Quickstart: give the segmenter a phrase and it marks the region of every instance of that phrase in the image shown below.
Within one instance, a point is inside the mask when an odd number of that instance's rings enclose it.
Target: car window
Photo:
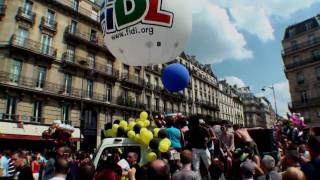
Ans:
[[[140,162],[141,160],[141,147],[139,146],[121,146],[117,147],[108,147],[103,150],[99,159],[97,168],[99,169],[103,169],[103,167],[106,167],[106,164],[115,163],[122,159],[127,159],[127,156],[129,152],[133,152],[137,153],[138,157],[138,161],[136,162]]]

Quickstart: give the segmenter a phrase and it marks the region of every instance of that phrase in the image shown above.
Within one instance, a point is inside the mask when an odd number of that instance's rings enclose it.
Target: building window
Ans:
[[[23,8],[23,12],[25,16],[26,14],[27,18],[31,19],[32,17],[32,12],[33,2],[29,0],[25,0]]]
[[[291,48],[295,50],[296,49],[298,48],[297,42],[298,41],[295,40],[291,41]]]
[[[318,112],[317,113],[317,117],[320,118],[320,111]]]
[[[48,8],[47,14],[45,20],[46,25],[51,26],[49,27],[53,27],[55,24],[55,12],[49,9]]]
[[[174,105],[175,104],[171,103],[171,112],[174,113]]]
[[[291,37],[295,35],[295,28],[291,28],[290,30],[289,28],[289,37]]]
[[[306,22],[305,26],[306,24],[306,29],[309,30],[312,28],[312,22]]]
[[[112,85],[107,83],[106,86],[106,100],[107,102],[111,102],[112,98]]]
[[[94,69],[95,67],[95,55],[91,53],[88,53],[87,57],[88,63],[87,61],[89,68],[90,68]]]
[[[23,28],[19,27],[17,33],[17,37],[18,35],[17,40],[17,44],[21,46],[25,46],[27,41],[26,41],[29,35],[29,34],[28,30]]]
[[[13,116],[11,115],[15,115],[16,111],[16,98],[12,96],[7,96],[6,101],[6,106],[5,113],[8,119],[11,119],[9,120],[13,119]]]
[[[320,56],[320,50],[316,49],[317,50],[313,50],[312,53],[312,57],[315,58],[319,58]]]
[[[150,96],[146,96],[147,102],[147,108],[151,108],[151,97]]]
[[[72,8],[76,11],[78,11],[79,4],[79,0],[72,0]]]
[[[140,77],[139,79],[140,70],[136,69],[135,70],[135,75],[134,73],[135,77],[135,80],[138,81],[139,81]]]
[[[98,39],[97,38],[97,31],[92,29],[91,30],[90,37],[90,41],[97,43]]]
[[[146,81],[147,85],[149,83],[151,83],[151,79],[150,74],[146,74]]]
[[[33,117],[32,117],[34,122],[41,122],[42,114],[42,102],[40,101],[35,101],[33,104]]]
[[[129,73],[129,66],[125,65],[123,67],[123,76],[128,77]]]
[[[65,58],[65,60],[70,62],[74,62],[75,56],[75,46],[68,44],[67,47],[67,54]]]
[[[159,78],[157,77],[155,77],[155,86],[159,87]]]
[[[296,78],[297,84],[304,84],[305,80],[304,78],[304,74],[302,72],[298,72],[296,75]]]
[[[314,34],[310,34],[309,36],[308,34],[308,39],[310,43],[315,43],[315,38]]]
[[[49,54],[53,52],[50,52],[50,47],[52,43],[52,36],[51,36],[47,34],[42,34],[41,39],[41,52],[45,54]]]
[[[298,63],[300,58],[298,57],[300,56],[294,56],[293,59],[293,63]]]
[[[159,99],[157,98],[155,98],[155,110],[158,111],[160,110],[159,103]]]
[[[71,20],[70,31],[70,33],[74,34],[75,32],[76,34],[77,28],[77,21],[73,20]]]
[[[46,75],[46,68],[41,66],[39,66],[38,69],[38,74],[36,87],[39,88],[43,88],[45,83]]]
[[[11,75],[10,75],[11,77],[10,78],[11,82],[18,83],[20,79],[22,66],[22,62],[18,60],[13,60],[10,62],[12,62],[10,71]]]
[[[67,73],[65,73],[64,76],[64,83],[63,81],[64,89],[64,93],[68,93],[67,94],[71,93],[72,83],[72,75]]]
[[[108,59],[107,62],[107,73],[111,75],[112,73],[113,75],[113,61]]]
[[[69,120],[70,109],[69,105],[63,104],[61,107],[61,119],[62,123],[68,124],[70,123]]]
[[[300,92],[301,100],[302,103],[307,103],[308,101],[307,93],[305,90]]]
[[[108,111],[106,111],[105,114],[105,123],[107,124],[108,123],[112,123],[112,114]]]
[[[316,74],[317,80],[320,80],[320,67],[317,67],[316,70]]]
[[[87,90],[86,97],[88,98],[92,98],[93,94],[93,81],[90,79],[88,79],[87,82],[87,87],[86,92]]]

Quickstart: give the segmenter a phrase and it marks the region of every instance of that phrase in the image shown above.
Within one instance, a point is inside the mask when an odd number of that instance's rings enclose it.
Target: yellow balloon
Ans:
[[[151,140],[152,140],[153,136],[152,132],[148,130],[147,130],[145,131],[144,131],[140,133],[140,137],[142,141],[142,142],[144,145],[148,145]]]
[[[119,124],[120,127],[126,128],[128,125],[128,124],[125,120],[121,120]]]
[[[155,161],[157,158],[157,154],[153,152],[149,152],[147,155],[147,160],[150,162]]]
[[[142,120],[146,120],[148,117],[148,113],[144,111],[140,113],[140,119]]]
[[[154,128],[153,132],[154,130],[154,137],[158,137],[158,134],[161,129],[159,128]]]
[[[130,132],[129,130],[127,134],[129,139],[134,139],[136,134],[133,130],[130,130]]]
[[[167,142],[168,141],[161,140],[159,144],[159,151],[162,152],[166,152],[170,149],[171,141],[169,145]]]
[[[171,146],[171,141],[167,138],[165,138],[161,141],[164,141],[165,144],[169,146]]]
[[[142,134],[144,132],[149,131],[145,128],[141,128],[140,130],[140,134]]]
[[[109,138],[112,137],[112,129],[107,129],[109,130],[104,131],[104,135]]]
[[[136,124],[136,122],[132,121],[130,121],[128,125],[129,130],[133,130],[133,129]]]
[[[119,125],[117,124],[113,124],[112,129],[114,131],[116,131],[119,127]]]
[[[134,140],[138,143],[140,143],[140,134],[136,134]]]
[[[145,125],[143,121],[138,121],[135,123],[141,126],[141,127],[145,127]]]
[[[146,127],[150,126],[150,121],[149,120],[145,120],[144,123],[145,128]]]

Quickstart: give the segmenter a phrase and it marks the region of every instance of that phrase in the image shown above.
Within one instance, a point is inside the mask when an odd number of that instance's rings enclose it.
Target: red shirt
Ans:
[[[32,169],[32,173],[39,173],[40,169],[40,164],[35,160],[33,161],[32,161],[31,165]]]

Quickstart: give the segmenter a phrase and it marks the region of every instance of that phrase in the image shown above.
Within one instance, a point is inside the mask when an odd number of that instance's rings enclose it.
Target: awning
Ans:
[[[0,122],[0,139],[12,139],[31,140],[46,140],[42,138],[42,133],[46,130],[48,130],[49,126],[47,125],[43,125],[27,124],[19,125],[19,122]],[[75,130],[72,134],[72,140],[75,141],[79,141],[80,139],[80,130],[79,128],[75,128]]]

